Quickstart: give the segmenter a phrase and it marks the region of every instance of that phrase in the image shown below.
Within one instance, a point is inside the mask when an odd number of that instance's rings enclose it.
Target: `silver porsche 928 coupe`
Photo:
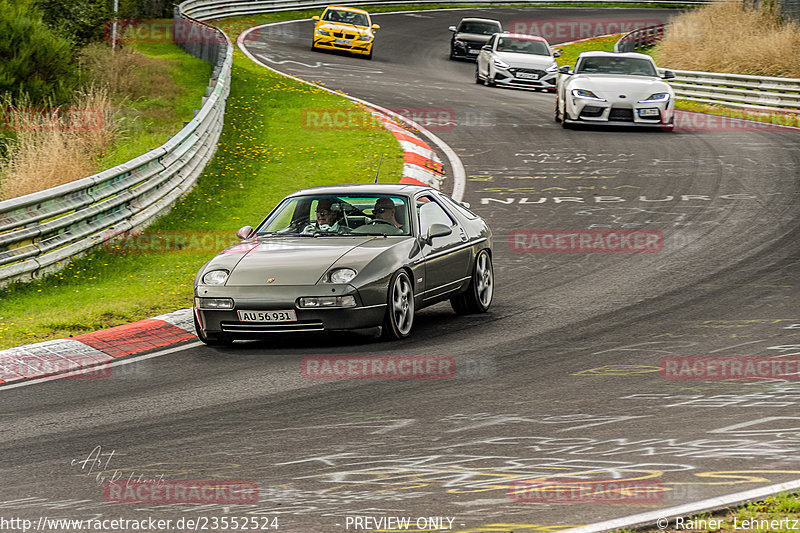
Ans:
[[[410,335],[416,310],[449,299],[454,310],[461,314],[486,312],[491,305],[494,289],[491,231],[483,219],[437,190],[426,186],[397,184],[367,184],[310,188],[287,196],[255,229],[246,225],[236,233],[242,241],[222,251],[200,269],[195,279],[193,312],[198,338],[208,345],[226,345],[238,338],[262,337],[271,333],[342,331],[380,332],[389,339],[400,339]]]

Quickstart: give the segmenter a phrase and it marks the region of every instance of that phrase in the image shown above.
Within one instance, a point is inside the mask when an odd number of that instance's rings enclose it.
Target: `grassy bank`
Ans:
[[[625,529],[616,531],[620,533],[676,533],[688,531],[699,533],[754,533],[765,532],[774,533],[795,532],[799,529],[793,524],[800,519],[800,493],[783,493],[752,502],[734,508],[726,509],[713,513],[708,513],[669,519],[666,527],[644,527],[633,530]]]
[[[331,183],[360,182],[372,180],[382,155],[381,180],[398,181],[402,166],[402,153],[392,134],[380,127],[339,131],[304,129],[303,116],[309,110],[345,109],[349,113],[363,112],[341,97],[271,74],[236,50],[225,124],[216,155],[193,189],[171,212],[148,230],[147,236],[182,236],[200,246],[153,252],[145,240],[116,250],[101,250],[76,261],[61,272],[30,284],[20,284],[0,289],[0,348],[83,333],[136,320],[191,305],[193,277],[199,267],[229,241],[239,226],[257,223],[285,195],[300,188]],[[197,240],[212,234],[214,240]]]

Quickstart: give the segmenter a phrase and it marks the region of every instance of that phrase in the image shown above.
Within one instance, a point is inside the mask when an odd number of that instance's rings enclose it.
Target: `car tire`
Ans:
[[[566,109],[562,115],[561,113],[561,125],[563,129],[568,129],[570,128],[570,124],[568,123],[566,118],[567,114]]]
[[[554,114],[554,120],[557,124],[561,122],[561,118],[559,108],[559,103],[558,98],[556,98]]]
[[[407,272],[403,270],[399,270],[392,276],[387,293],[387,309],[382,331],[384,338],[391,340],[397,340],[405,338],[409,335],[413,326],[415,307],[413,286]]]
[[[371,50],[370,48],[370,52],[365,56],[367,60],[372,60],[373,56],[372,48]]]
[[[478,84],[482,84],[483,82],[480,77],[479,72],[477,65],[476,64],[475,77],[475,83]]]
[[[221,333],[216,335],[207,335],[200,326],[195,313],[194,316],[194,325],[197,336],[200,341],[208,346],[230,346],[233,342],[233,338],[226,334]]]
[[[490,78],[489,74],[487,72],[487,76],[485,79],[484,84],[488,87],[495,87],[496,85],[494,79]]]
[[[483,313],[487,311],[491,305],[493,299],[494,289],[494,279],[492,261],[488,250],[484,249],[479,252],[476,258],[469,286],[465,292],[450,299],[451,305],[457,314],[472,314]]]

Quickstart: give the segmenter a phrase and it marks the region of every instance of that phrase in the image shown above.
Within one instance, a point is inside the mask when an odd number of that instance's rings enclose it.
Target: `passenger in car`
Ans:
[[[388,222],[398,228],[402,228],[402,224],[396,219],[396,208],[393,201],[389,198],[379,198],[376,202],[373,211],[374,217]]]

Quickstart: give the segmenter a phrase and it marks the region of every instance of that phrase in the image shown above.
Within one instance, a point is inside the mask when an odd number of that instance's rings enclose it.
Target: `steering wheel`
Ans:
[[[392,226],[395,227],[393,223],[390,222],[383,219],[377,218],[374,219],[366,223],[367,225],[378,224],[387,224]]]

